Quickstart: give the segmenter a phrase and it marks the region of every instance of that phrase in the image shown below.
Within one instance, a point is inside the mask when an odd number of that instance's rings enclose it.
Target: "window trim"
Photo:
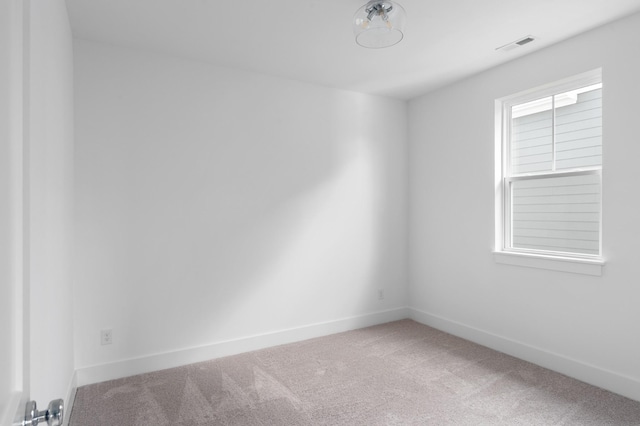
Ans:
[[[495,236],[494,259],[497,263],[593,275],[601,275],[605,261],[602,255],[602,213],[603,209],[601,192],[599,235],[600,233],[600,255],[594,255],[534,250],[508,247],[509,225],[506,221],[510,217],[508,192],[512,181],[533,179],[545,176],[566,176],[592,174],[597,174],[602,182],[602,167],[586,167],[574,170],[521,174],[512,176],[507,173],[510,169],[510,157],[506,141],[510,141],[510,128],[511,106],[596,84],[602,83],[602,69],[596,69],[591,71],[495,100],[495,188]]]
[[[566,257],[560,257],[548,255],[538,254],[503,251],[494,251],[493,255],[495,263],[516,266],[550,270],[596,276],[601,276],[605,261],[602,259],[586,259]]]

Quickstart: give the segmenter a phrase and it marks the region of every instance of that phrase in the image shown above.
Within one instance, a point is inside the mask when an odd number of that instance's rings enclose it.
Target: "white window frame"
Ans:
[[[602,253],[602,197],[600,201],[599,255],[578,254],[516,248],[511,247],[510,241],[511,217],[510,184],[515,181],[537,179],[547,177],[558,177],[590,174],[599,176],[602,190],[602,167],[586,167],[564,171],[559,171],[510,175],[511,165],[510,145],[511,107],[528,102],[596,84],[602,83],[602,69],[598,69],[546,85],[496,100],[495,106],[496,122],[495,132],[496,138],[496,189],[495,193],[496,203],[495,239],[494,259],[498,263],[593,275],[601,275],[605,263]]]

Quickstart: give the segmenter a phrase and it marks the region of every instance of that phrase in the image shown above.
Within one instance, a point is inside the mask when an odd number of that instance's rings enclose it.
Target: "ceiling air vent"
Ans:
[[[502,51],[506,52],[523,46],[535,41],[535,37],[530,35],[527,36],[507,44],[500,47],[496,48],[497,51]]]

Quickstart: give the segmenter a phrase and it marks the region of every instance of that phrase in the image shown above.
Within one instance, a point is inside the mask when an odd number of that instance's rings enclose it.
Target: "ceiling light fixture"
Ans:
[[[392,46],[400,42],[403,38],[403,28],[406,16],[406,13],[402,6],[393,1],[383,0],[371,0],[357,11],[353,20],[353,28],[357,44],[367,48],[382,48]]]

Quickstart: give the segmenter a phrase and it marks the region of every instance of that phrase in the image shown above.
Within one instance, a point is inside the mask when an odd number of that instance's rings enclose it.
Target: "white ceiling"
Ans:
[[[448,83],[528,53],[629,14],[640,12],[640,0],[398,0],[408,14],[404,40],[399,45],[384,49],[371,50],[360,47],[355,43],[351,26],[352,15],[367,0],[67,0],[74,37],[143,49],[205,61],[215,64],[334,87],[407,99]],[[537,37],[536,42],[509,52],[501,52],[494,49],[528,35]]]

